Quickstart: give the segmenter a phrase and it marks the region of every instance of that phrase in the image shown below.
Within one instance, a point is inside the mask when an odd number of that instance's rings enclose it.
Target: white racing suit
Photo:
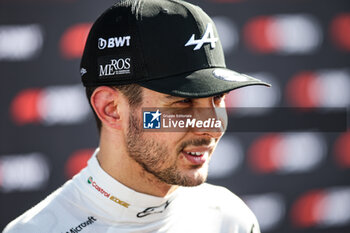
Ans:
[[[180,187],[169,195],[163,198],[139,193],[125,186],[114,179],[101,169],[96,156],[97,150],[90,160],[86,168],[45,199],[10,223],[5,229],[4,233],[113,233],[136,232],[144,233],[149,232],[186,233],[260,233],[259,227],[255,216],[241,200],[227,189],[222,187],[206,184],[195,187]]]

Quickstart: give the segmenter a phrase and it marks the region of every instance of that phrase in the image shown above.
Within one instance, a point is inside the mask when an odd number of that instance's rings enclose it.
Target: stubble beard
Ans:
[[[186,146],[191,145],[197,146],[208,145],[212,142],[208,139],[200,139],[183,142],[176,149],[176,156],[172,157],[171,152],[166,144],[157,141],[151,138],[146,138],[141,128],[141,119],[131,114],[129,116],[129,125],[126,138],[127,148],[130,157],[135,161],[147,172],[153,175],[160,181],[170,185],[189,186],[196,186],[201,184],[206,181],[208,170],[207,165],[204,165],[206,170],[202,172],[202,175],[194,177],[187,176],[180,171],[177,164],[179,154]],[[164,165],[170,161],[172,161],[168,167],[164,168]],[[192,169],[200,169],[194,166]]]

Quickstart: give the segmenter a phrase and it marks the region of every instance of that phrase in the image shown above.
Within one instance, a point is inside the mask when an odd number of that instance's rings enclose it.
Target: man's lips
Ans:
[[[183,150],[182,149],[182,153],[187,160],[191,163],[195,165],[200,165],[206,162],[206,161],[209,157],[210,151],[213,149],[210,147],[194,147],[192,148],[187,148]]]
[[[199,152],[200,153],[204,153],[204,152],[212,150],[212,147],[205,146],[201,146],[199,147],[195,147],[183,149],[183,152],[190,153],[195,153]]]

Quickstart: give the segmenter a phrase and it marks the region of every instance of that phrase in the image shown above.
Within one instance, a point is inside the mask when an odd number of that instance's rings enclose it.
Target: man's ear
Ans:
[[[96,88],[92,95],[90,100],[95,112],[103,124],[109,127],[117,129],[121,129],[120,114],[121,97],[120,93],[115,89],[111,87],[105,86],[101,86]]]

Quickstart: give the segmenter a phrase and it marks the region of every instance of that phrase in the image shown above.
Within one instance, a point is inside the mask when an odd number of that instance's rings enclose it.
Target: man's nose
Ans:
[[[227,113],[226,109],[224,105],[219,106],[215,103],[214,98],[208,97],[210,98],[204,98],[200,100],[198,105],[194,110],[194,117],[203,122],[203,127],[195,127],[193,131],[196,135],[204,135],[209,136],[213,138],[219,139],[224,133],[227,127]]]

